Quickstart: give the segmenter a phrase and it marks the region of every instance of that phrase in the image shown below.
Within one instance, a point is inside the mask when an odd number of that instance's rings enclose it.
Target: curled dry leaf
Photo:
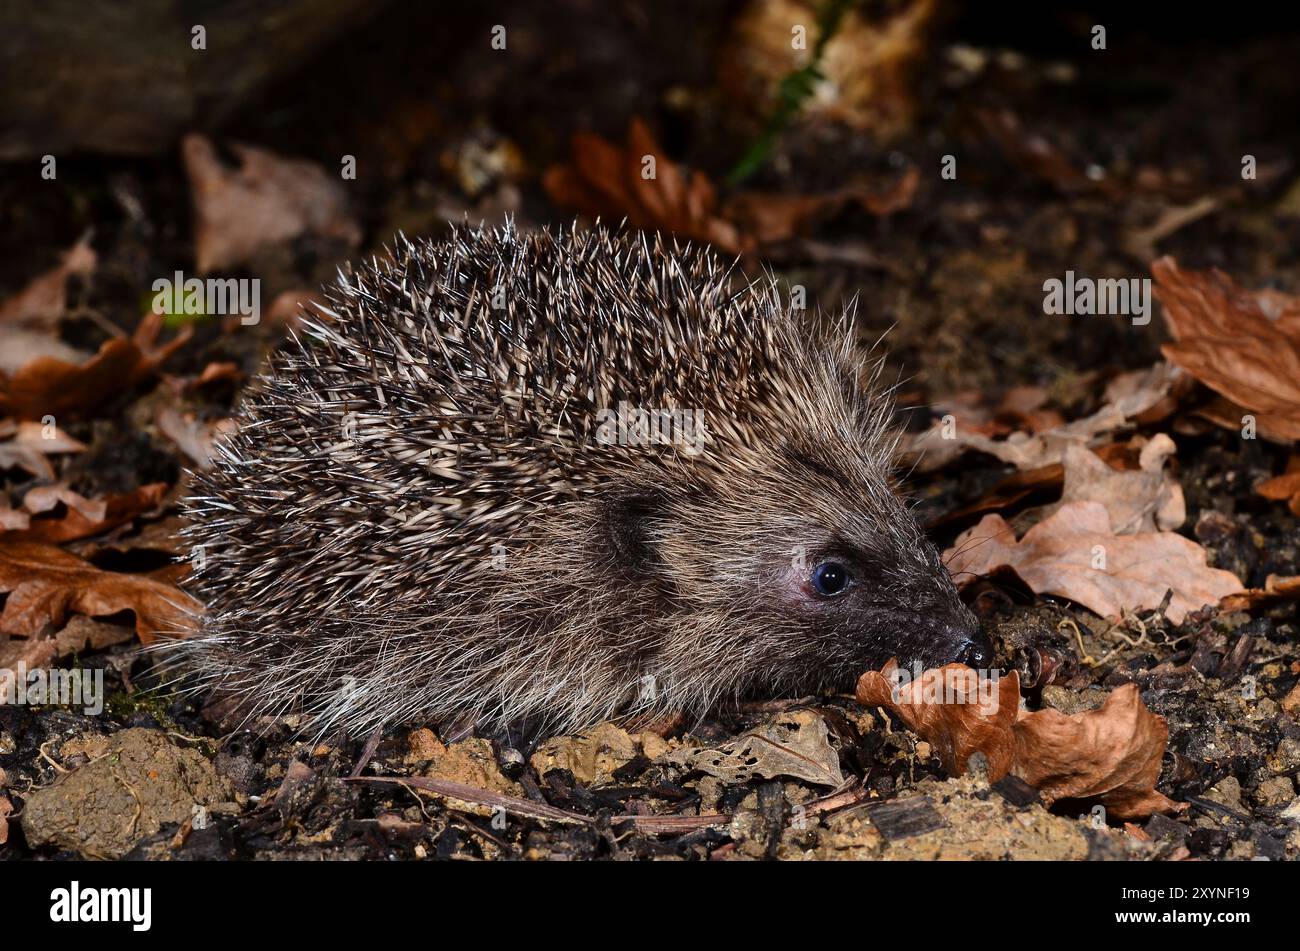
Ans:
[[[976,752],[984,753],[989,763],[990,776],[995,780],[1005,775],[1010,768],[1014,749],[1011,732],[1020,710],[1019,683],[1016,673],[980,680],[979,672],[965,665],[956,663],[921,672],[920,676],[905,683],[899,683],[899,667],[892,659],[880,672],[868,671],[859,678],[856,689],[857,701],[866,706],[882,706],[899,716],[908,727],[933,744],[946,772],[957,777],[965,772],[969,757]]]
[[[68,279],[74,276],[88,276],[94,272],[97,260],[87,234],[63,255],[59,265],[35,278],[19,292],[0,304],[0,322],[13,322],[51,324],[66,313]]]
[[[1116,818],[1127,819],[1147,816],[1153,813],[1185,810],[1187,805],[1174,802],[1154,789],[1168,737],[1167,721],[1147,709],[1135,684],[1125,684],[1111,693],[1100,709],[1068,715],[1050,708],[1023,715],[1013,729],[1016,745],[1011,772],[1040,790],[1046,801],[1074,798],[1098,798]]]
[[[670,161],[639,117],[631,119],[624,148],[592,133],[577,133],[571,140],[571,164],[551,166],[544,174],[543,183],[553,202],[589,215],[618,219],[626,217],[632,227],[648,230],[662,230],[705,242],[735,254],[744,249],[745,242],[734,225],[720,217],[716,186],[698,169],[689,176],[677,165]],[[654,178],[644,177],[647,159],[654,160]]]
[[[23,498],[22,508],[29,517],[26,524],[1,536],[7,540],[21,540],[59,544],[106,532],[158,507],[168,489],[166,483],[154,483],[136,488],[130,492],[93,500],[87,499],[64,485],[40,486],[29,490]],[[50,515],[46,518],[29,518],[33,516]]]
[[[1300,576],[1287,576],[1269,575],[1266,579],[1264,588],[1252,588],[1228,595],[1221,600],[1220,605],[1221,610],[1228,611],[1242,610],[1247,611],[1271,607],[1282,603],[1300,601]]]
[[[170,407],[163,407],[156,413],[156,423],[160,431],[169,439],[202,471],[211,468],[215,442],[238,428],[234,419],[222,419],[210,421],[197,420],[192,414],[183,414]]]
[[[27,637],[39,636],[47,625],[61,625],[72,612],[97,617],[129,610],[135,613],[137,633],[145,644],[160,634],[176,634],[188,631],[201,607],[197,601],[173,585],[149,577],[105,571],[58,547],[35,542],[0,540],[0,590],[9,593],[0,618],[0,632]]]
[[[986,755],[991,782],[1012,774],[1038,789],[1046,805],[1064,799],[1098,799],[1116,819],[1129,819],[1186,809],[1154,789],[1168,737],[1167,722],[1146,707],[1135,684],[1127,684],[1112,692],[1100,709],[1068,715],[1052,709],[1030,712],[1019,709],[1019,677],[1014,671],[993,681],[977,679],[976,671],[957,663],[923,673],[921,677],[899,686],[893,661],[880,672],[864,672],[857,685],[857,700],[866,706],[884,706],[935,748],[950,775],[961,775],[974,752]]]
[[[1115,469],[1092,451],[1079,445],[1066,446],[1063,458],[1063,488],[1061,502],[1043,511],[1048,516],[1064,505],[1081,501],[1093,501],[1105,505],[1114,533],[1118,535],[1175,530],[1186,520],[1185,500],[1181,487],[1165,470],[1165,462],[1176,453],[1176,446],[1166,434],[1157,434],[1141,449],[1138,470]]]
[[[1099,437],[1132,423],[1149,423],[1164,417],[1174,408],[1185,377],[1178,368],[1162,362],[1146,370],[1129,372],[1116,377],[1106,389],[1104,406],[1095,413],[1070,423],[1036,431],[1012,433],[1004,439],[993,439],[989,429],[992,424],[985,412],[966,413],[956,406],[948,405],[948,421],[941,419],[929,429],[906,437],[899,442],[898,459],[900,465],[913,467],[922,472],[935,471],[968,451],[984,452],[1023,471],[1042,468],[1061,462],[1067,445],[1086,446]],[[1040,413],[1024,416],[1025,423],[1039,428],[1052,418]],[[1006,419],[1005,414],[997,414],[992,420]],[[942,411],[946,404],[935,404]],[[993,434],[1006,430],[992,429]]]
[[[1173,258],[1165,256],[1151,265],[1156,281],[1155,293],[1162,303],[1173,341],[1162,346],[1165,357],[1248,413],[1255,414],[1259,432],[1267,438],[1283,442],[1300,439],[1300,298],[1269,291],[1255,293],[1245,290],[1222,271],[1183,271]],[[1230,420],[1233,428],[1242,426],[1240,413]]]
[[[106,342],[94,356],[82,363],[73,363],[51,356],[40,356],[27,363],[10,376],[0,371],[0,412],[26,419],[92,412],[103,408],[116,396],[151,374],[192,336],[192,328],[187,327],[171,341],[160,345],[158,341],[162,328],[162,318],[155,313],[145,315],[132,338],[116,338]]]
[[[767,778],[786,776],[825,786],[839,786],[844,780],[838,755],[830,743],[828,729],[823,718],[808,710],[799,710],[777,717],[735,740],[716,748],[689,747],[672,752],[663,757],[665,762],[686,770],[698,770],[731,782],[746,782],[756,776]]]
[[[1284,474],[1265,481],[1256,486],[1255,492],[1265,498],[1277,501],[1286,501],[1292,514],[1300,516],[1300,454],[1295,454],[1288,461],[1287,470]],[[4,446],[0,446],[1,452]]]
[[[1096,501],[1071,502],[1029,530],[1019,542],[1009,524],[997,514],[987,515],[975,526],[962,533],[944,556],[946,566],[960,586],[1003,568],[1010,568],[1036,593],[1065,597],[1104,617],[1117,618],[1126,610],[1154,609],[1160,605],[1167,590],[1173,593],[1165,615],[1177,625],[1186,614],[1242,590],[1241,582],[1231,572],[1208,567],[1206,550],[1191,540],[1167,531],[1115,535],[1106,508]]]
[[[786,240],[804,232],[815,220],[831,216],[854,204],[867,213],[883,217],[908,208],[912,204],[920,178],[919,168],[911,167],[889,187],[882,192],[859,186],[818,194],[788,194],[749,192],[738,194],[726,203],[723,214],[729,220],[734,222],[744,235],[760,244],[769,244]]]
[[[237,144],[228,146],[240,162],[238,169],[224,165],[210,139],[193,133],[182,141],[182,156],[190,182],[195,213],[196,266],[201,273],[247,264],[264,247],[287,242],[307,232],[338,240],[353,248],[360,242],[361,230],[347,211],[346,194],[339,181],[313,162],[283,158],[263,149]]]
[[[10,468],[20,468],[42,480],[52,480],[56,475],[45,456],[58,454],[83,452],[86,448],[84,444],[68,435],[54,425],[30,421],[1,420],[0,425],[0,466],[0,471]]]

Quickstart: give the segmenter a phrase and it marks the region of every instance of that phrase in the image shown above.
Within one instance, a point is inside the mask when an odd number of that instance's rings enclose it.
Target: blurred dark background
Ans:
[[[759,249],[754,260],[807,287],[814,302],[832,311],[859,293],[866,335],[893,327],[892,348],[929,391],[1029,380],[1054,381],[1073,372],[1150,362],[1161,337],[1113,321],[1082,338],[1067,325],[1043,326],[1041,280],[1069,269],[1104,276],[1143,276],[1154,253],[1178,253],[1195,266],[1223,266],[1248,284],[1294,285],[1300,202],[1296,164],[1300,94],[1300,14],[1294,6],[1256,10],[1124,3],[995,4],[867,0],[848,4],[830,83],[784,123],[744,188],[791,195],[819,194],[917,169],[920,185],[907,210],[884,216],[848,207],[801,230],[797,241]],[[711,177],[728,199],[727,175],[762,136],[775,110],[790,22],[814,23],[829,5],[791,0],[509,3],[151,0],[90,6],[68,0],[9,0],[0,16],[0,293],[11,292],[92,227],[103,253],[96,294],[135,300],[131,285],[193,261],[190,194],[178,156],[181,136],[200,131],[218,143],[244,142],[336,170],[341,155],[356,155],[358,175],[346,188],[369,251],[397,232],[436,233],[451,218],[495,220],[510,212],[528,226],[562,223],[575,214],[542,188],[545,169],[568,158],[572,135],[588,130],[620,143],[633,117],[644,119],[671,160]],[[272,288],[324,281],[338,263],[338,252],[302,246]],[[1163,235],[1162,218],[1199,201],[1214,208]],[[37,188],[36,165],[46,153],[60,158],[58,186]],[[957,181],[940,181],[939,162],[948,153],[960,159]],[[1258,180],[1239,177],[1245,154],[1257,158]],[[206,27],[206,50],[191,49],[192,25]],[[490,46],[496,24],[506,26],[507,49]],[[1106,49],[1090,46],[1096,24],[1106,27]],[[912,21],[903,43],[888,32]]]

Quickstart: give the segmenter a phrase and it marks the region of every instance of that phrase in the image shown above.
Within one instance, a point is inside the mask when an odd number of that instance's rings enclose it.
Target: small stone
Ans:
[[[420,728],[410,732],[407,737],[408,751],[406,762],[410,764],[430,761],[446,753],[446,747],[429,728]]]
[[[1255,790],[1253,797],[1258,804],[1266,806],[1277,806],[1290,802],[1295,795],[1295,785],[1289,776],[1277,776],[1262,781]]]
[[[1239,782],[1235,776],[1227,776],[1204,794],[1205,798],[1224,806],[1240,812],[1246,811],[1241,799],[1242,790]]]

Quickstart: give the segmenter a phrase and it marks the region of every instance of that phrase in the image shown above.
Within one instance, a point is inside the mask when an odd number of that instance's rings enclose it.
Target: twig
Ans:
[[[534,801],[506,795],[449,780],[442,780],[426,777],[350,777],[345,781],[374,782],[403,785],[474,804],[502,808],[508,812],[541,820],[572,824],[592,825],[598,822],[596,818]],[[696,816],[646,816],[626,814],[610,817],[610,824],[631,823],[638,831],[663,834],[689,832],[730,822],[732,816],[724,814]]]

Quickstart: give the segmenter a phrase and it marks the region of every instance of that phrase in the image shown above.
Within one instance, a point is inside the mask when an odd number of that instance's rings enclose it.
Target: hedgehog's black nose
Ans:
[[[985,634],[977,632],[966,644],[959,653],[958,661],[974,669],[985,669],[991,666],[994,655],[994,649],[992,644]]]

